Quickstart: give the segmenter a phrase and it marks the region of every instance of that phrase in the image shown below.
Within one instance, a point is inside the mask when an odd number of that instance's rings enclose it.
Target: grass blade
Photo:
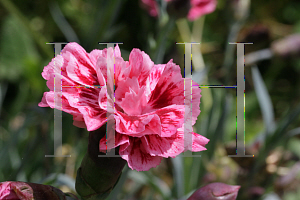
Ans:
[[[274,111],[271,99],[266,86],[259,71],[259,70],[255,64],[253,67],[252,65],[252,75],[254,87],[258,100],[261,110],[263,119],[265,124],[266,132],[268,134],[272,133],[274,131],[275,127]]]

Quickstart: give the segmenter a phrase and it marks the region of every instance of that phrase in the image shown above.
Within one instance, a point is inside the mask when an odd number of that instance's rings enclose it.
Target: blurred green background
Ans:
[[[211,182],[222,182],[234,185],[242,185],[237,199],[270,199],[298,200],[300,195],[300,116],[300,63],[299,54],[300,42],[284,40],[278,47],[288,52],[293,46],[298,47],[298,54],[284,57],[274,49],[274,43],[292,34],[300,34],[300,2],[296,0],[239,1],[235,0],[218,1],[217,9],[212,13],[193,22],[179,16],[180,9],[163,8],[160,17],[152,17],[142,8],[139,0],[74,0],[40,1],[0,0],[0,181],[23,181],[48,184],[58,187],[65,192],[74,192],[74,180],[76,172],[87,149],[88,134],[87,130],[74,127],[71,115],[63,113],[63,154],[72,154],[71,158],[44,158],[53,153],[53,123],[54,113],[52,109],[37,107],[44,92],[48,91],[45,80],[40,76],[43,69],[54,56],[54,47],[47,42],[77,42],[89,52],[96,48],[101,49],[106,48],[97,42],[124,42],[120,47],[124,60],[128,60],[129,53],[134,48],[138,48],[147,53],[156,64],[166,63],[172,58],[184,71],[184,45],[176,45],[175,42],[201,42],[201,54],[199,45],[193,45],[193,79],[204,85],[236,85],[236,45],[228,45],[228,42],[251,42],[255,44],[245,46],[246,61],[245,74],[245,132],[246,154],[254,154],[255,158],[228,158],[235,152],[236,96],[235,89],[211,88],[203,88],[200,107],[201,113],[194,127],[194,131],[210,139],[207,150],[196,154],[202,158],[185,158],[181,157],[164,159],[158,167],[145,172],[137,172],[125,167],[122,177],[108,199],[183,199],[196,189]],[[252,55],[257,62],[247,64],[247,55]],[[265,60],[260,59],[260,55],[267,55]]]

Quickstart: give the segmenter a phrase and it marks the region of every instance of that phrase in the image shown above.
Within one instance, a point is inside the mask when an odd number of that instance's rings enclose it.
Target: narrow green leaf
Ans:
[[[164,181],[157,177],[152,174],[151,171],[146,171],[145,173],[148,178],[150,185],[157,193],[161,194],[164,200],[166,200],[170,199],[171,195],[171,191],[167,184]]]
[[[175,185],[177,193],[177,198],[178,198],[182,197],[185,193],[184,189],[185,187],[184,182],[185,184],[184,176],[183,161],[183,157],[177,156],[179,157],[171,158],[171,159],[173,166],[174,173]]]
[[[271,99],[266,86],[259,71],[259,70],[255,64],[251,69],[252,69],[252,75],[254,87],[258,100],[262,114],[263,119],[265,124],[266,133],[269,134],[270,134],[274,131],[275,127],[274,111]]]
[[[54,1],[50,5],[50,11],[51,15],[58,26],[64,35],[68,42],[75,42],[80,43],[78,38],[75,32],[64,16],[62,12],[59,7],[58,3]]]
[[[293,129],[288,132],[287,135],[290,137],[292,137],[300,134],[300,127]]]

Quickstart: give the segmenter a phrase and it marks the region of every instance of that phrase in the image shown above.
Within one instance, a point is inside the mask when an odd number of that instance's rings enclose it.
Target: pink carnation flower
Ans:
[[[188,13],[187,18],[191,21],[193,21],[199,18],[204,15],[208,14],[212,12],[216,9],[217,1],[218,0],[190,0],[190,3],[191,7]],[[157,0],[141,0],[143,7],[148,10],[149,14],[154,17],[158,16],[158,5],[156,1]],[[170,2],[174,0],[165,0],[166,2]]]
[[[73,115],[74,125],[80,127],[86,127],[88,131],[96,130],[107,122],[106,112],[114,113],[115,125],[115,147],[120,146],[119,153],[128,163],[130,168],[140,171],[145,171],[160,164],[163,157],[175,157],[186,150],[195,151],[207,150],[204,146],[208,143],[208,139],[189,130],[186,134],[192,136],[192,144],[188,149],[184,149],[183,126],[185,120],[191,120],[194,125],[200,112],[200,89],[197,83],[193,81],[192,96],[192,106],[193,110],[191,119],[184,119],[185,108],[184,101],[184,79],[181,75],[180,67],[170,60],[167,64],[154,64],[146,53],[138,49],[133,49],[130,54],[129,61],[124,61],[118,46],[114,49],[94,50],[90,53],[86,53],[82,47],[75,43],[68,43],[60,54],[45,67],[42,75],[47,82],[50,92],[45,92],[39,106],[54,108],[54,76],[62,79],[63,86],[70,86],[62,88],[62,110]],[[115,81],[115,96],[107,96],[107,87],[113,87],[106,84],[109,74],[115,75],[111,79]],[[107,74],[107,58],[113,59],[113,55],[115,60],[114,69],[109,69]],[[106,150],[106,136],[99,142],[100,150]],[[107,101],[111,107],[115,106],[114,110],[107,109]],[[100,85],[101,87],[93,87],[93,85]]]
[[[191,21],[195,20],[202,16],[206,14],[208,14],[212,12],[216,9],[217,0],[190,0],[191,4],[191,10],[190,8],[187,18]]]
[[[149,14],[153,17],[159,16],[158,15],[158,6],[156,1],[154,0],[141,0],[141,4],[143,8],[144,7],[147,11],[148,9]]]

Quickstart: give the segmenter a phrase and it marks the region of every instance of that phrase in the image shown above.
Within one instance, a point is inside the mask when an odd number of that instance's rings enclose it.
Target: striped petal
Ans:
[[[135,138],[130,140],[130,146],[129,146],[123,151],[122,158],[128,161],[128,166],[132,169],[139,171],[147,171],[151,168],[158,166],[161,162],[162,161],[162,157],[156,156],[152,156],[146,152],[146,151],[142,142],[138,139]]]

